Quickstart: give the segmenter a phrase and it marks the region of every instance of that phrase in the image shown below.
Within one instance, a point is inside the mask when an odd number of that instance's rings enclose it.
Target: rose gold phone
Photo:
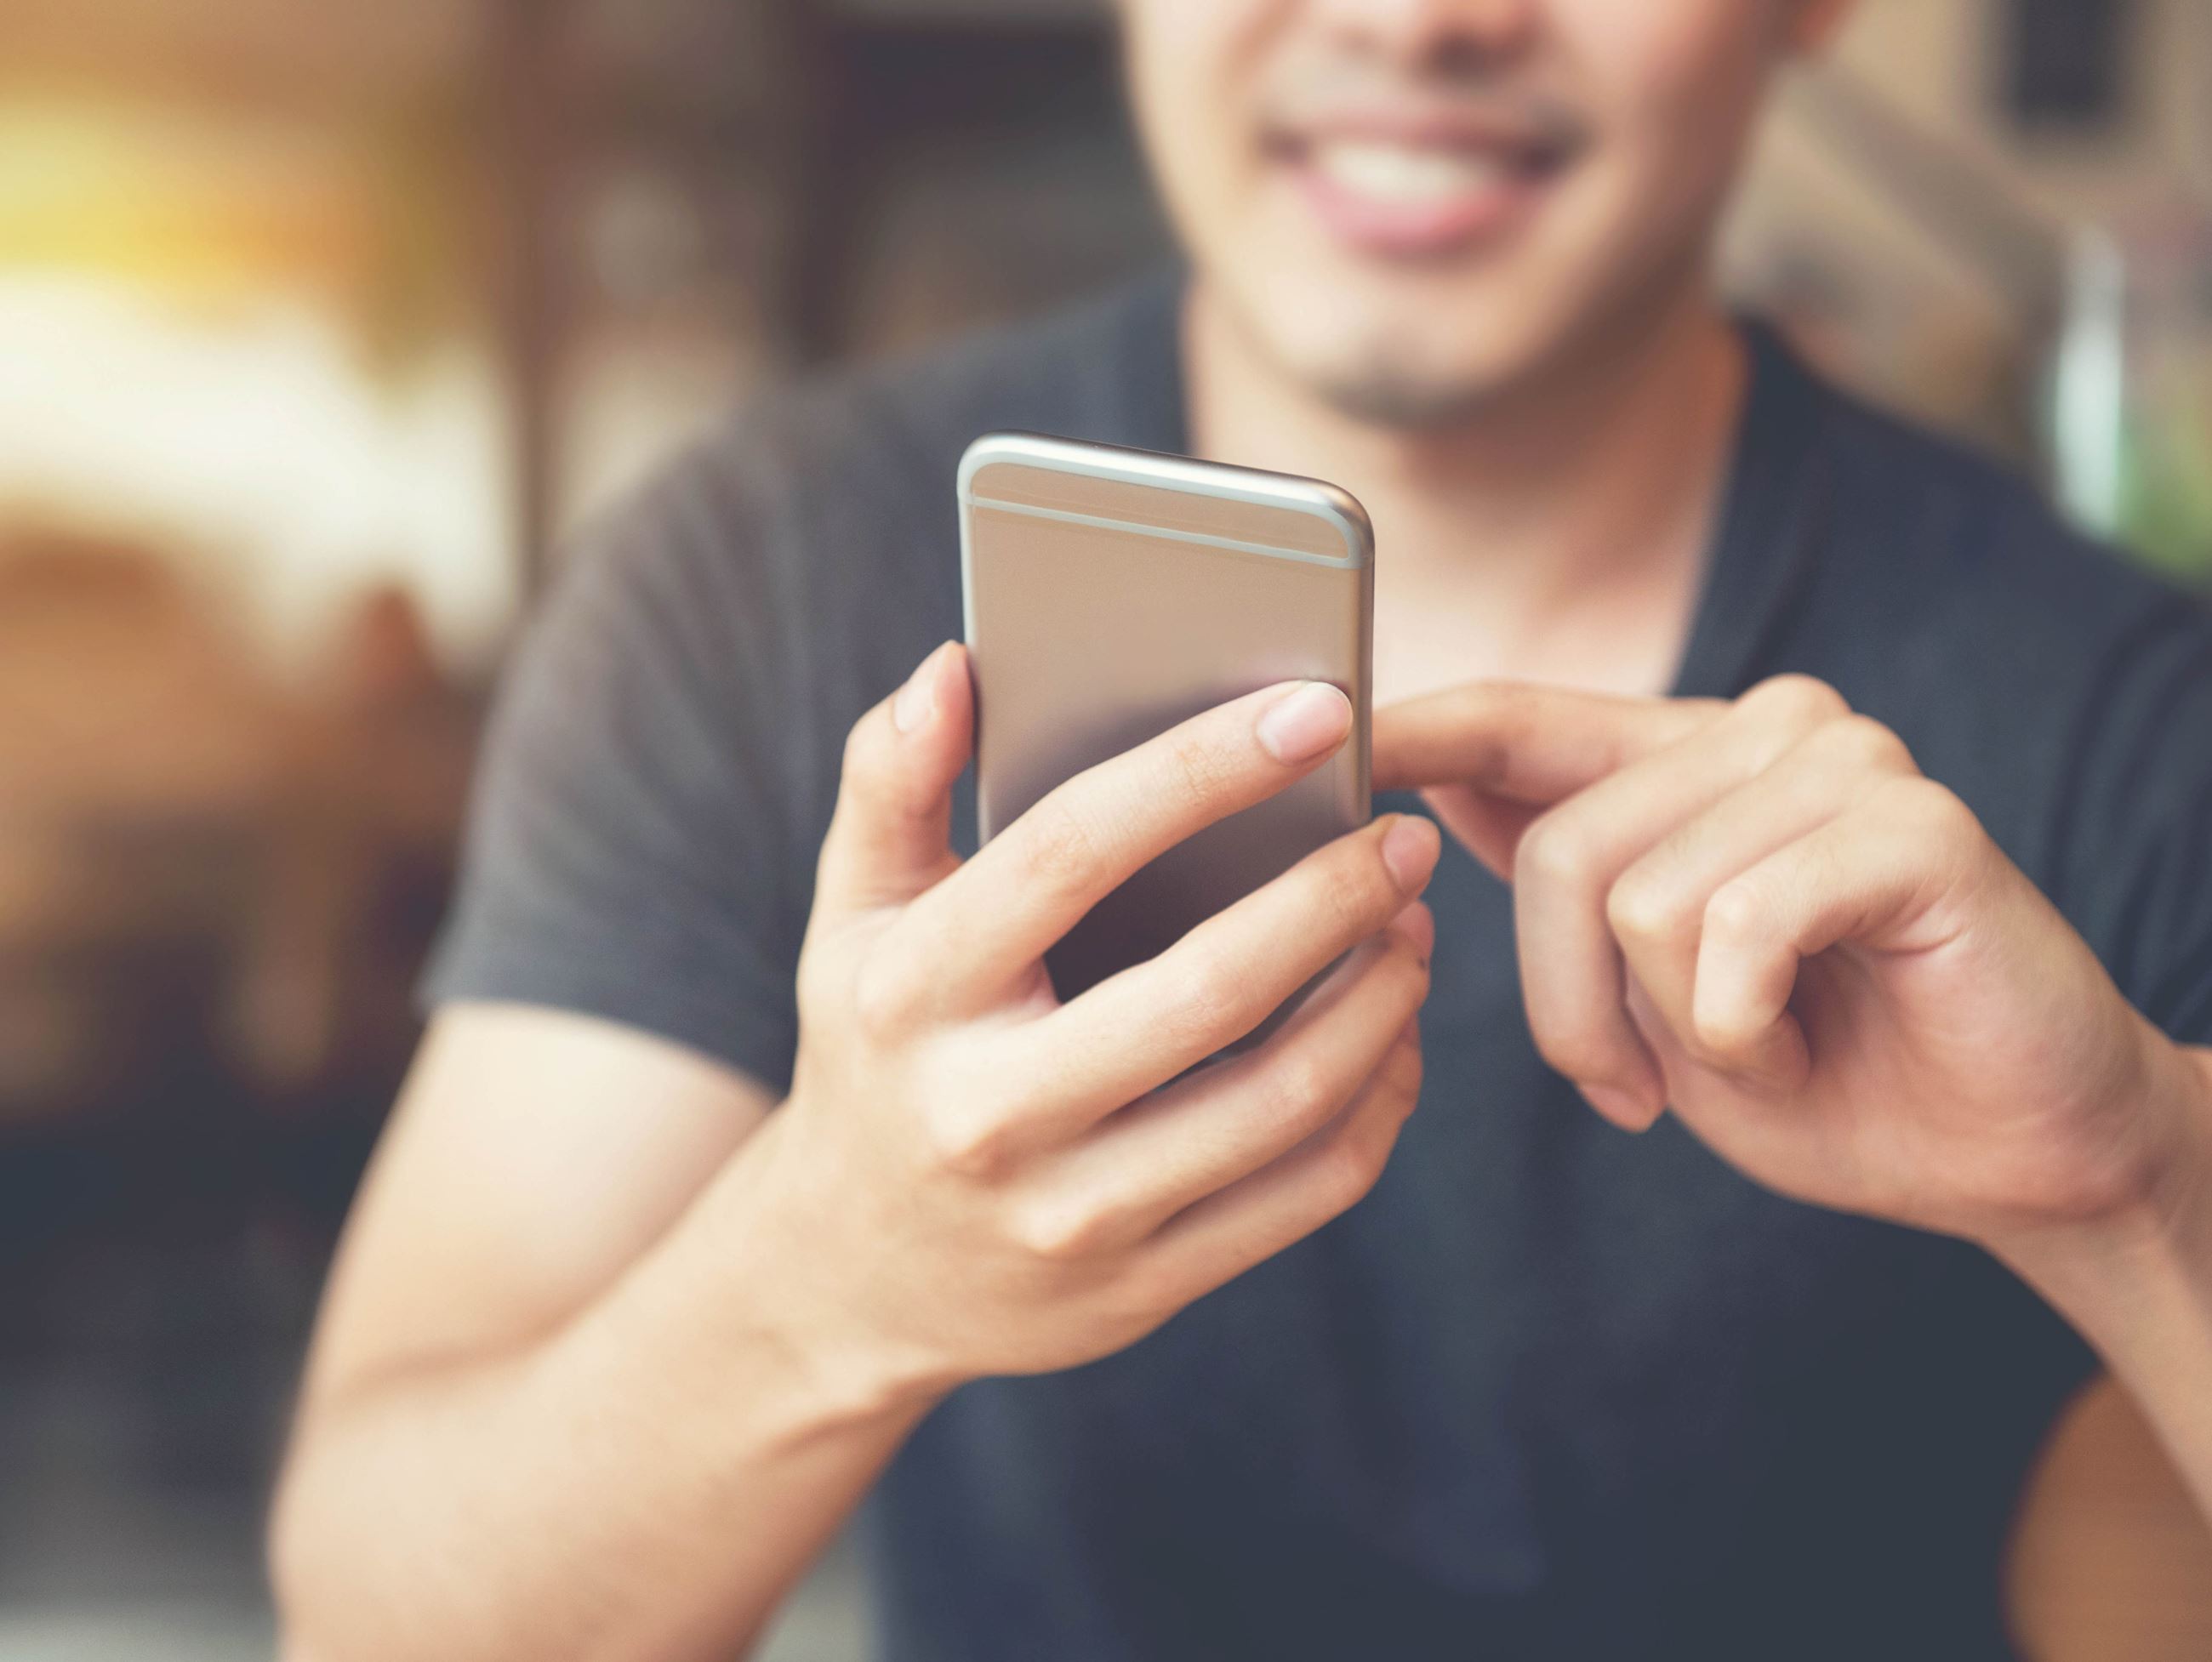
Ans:
[[[980,438],[966,452],[958,471],[966,630],[978,695],[978,828],[986,841],[1061,782],[1211,707],[1286,679],[1328,680],[1348,694],[1356,713],[1352,737],[1325,767],[1270,799],[1207,828],[1153,862],[1095,908],[1047,958],[1055,988],[1063,1000],[1174,943],[1186,931],[1368,819],[1373,538],[1364,511],[1347,493],[1317,481],[1024,434]]]

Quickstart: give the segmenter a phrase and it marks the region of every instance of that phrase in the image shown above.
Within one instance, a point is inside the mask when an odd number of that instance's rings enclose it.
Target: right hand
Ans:
[[[741,1162],[755,1219],[772,1228],[779,1307],[800,1322],[809,1357],[860,1367],[878,1388],[926,1398],[972,1377],[1063,1369],[1126,1347],[1197,1298],[1344,1212],[1374,1183],[1417,1096],[1422,1071],[1416,1015],[1426,992],[1434,925],[1419,900],[1439,852],[1437,829],[1422,817],[1393,816],[1342,837],[1186,935],[1176,946],[1060,1004],[1042,966],[1043,953],[1099,900],[1153,858],[1206,825],[1271,796],[1319,766],[1345,742],[1352,713],[1340,693],[1322,685],[1273,688],[1218,707],[1064,784],[963,864],[950,850],[951,788],[970,754],[974,705],[964,652],[948,643],[853,730],[797,978],[801,1032],[793,1090]],[[1246,1033],[1342,955],[1346,960],[1265,1043],[1179,1077]]]

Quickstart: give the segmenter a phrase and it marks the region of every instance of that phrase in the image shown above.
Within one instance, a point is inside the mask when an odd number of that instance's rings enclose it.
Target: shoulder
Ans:
[[[711,652],[761,653],[810,636],[882,646],[887,664],[913,646],[886,618],[904,618],[932,641],[957,627],[956,467],[965,446],[986,429],[1022,428],[1126,441],[1129,405],[1147,397],[1151,362],[1171,361],[1175,276],[1164,271],[1071,307],[913,355],[800,379],[745,403],[698,438],[647,481],[582,529],[563,564],[562,610],[622,610],[653,619],[656,629],[708,636]]]
[[[836,370],[790,383],[742,405],[704,435],[616,517],[649,517],[655,505],[690,498],[738,518],[767,519],[799,530],[824,517],[849,525],[864,517],[906,522],[917,509],[935,506],[950,511],[954,468],[963,450],[979,433],[996,427],[1037,428],[1095,437],[1122,423],[1131,377],[1145,373],[1130,358],[1167,331],[1176,288],[1170,274],[1161,273],[1041,317],[975,332],[927,351]]]
[[[896,485],[919,471],[938,488],[950,480],[949,468],[978,431],[996,427],[1049,426],[1093,434],[1123,424],[1133,379],[1146,378],[1146,357],[1172,355],[1172,313],[1180,282],[1164,270],[1060,310],[971,334],[925,352],[858,366],[799,382],[744,407],[709,445],[732,471],[758,473],[764,465],[785,481],[805,484],[823,471],[848,484],[863,470]]]
[[[1856,671],[1852,701],[1903,733],[1925,771],[1960,792],[2008,851],[2065,911],[2144,1008],[2160,1016],[2181,1010],[2183,995],[2203,1001],[2207,937],[2212,935],[2212,866],[2203,852],[2212,833],[2212,607],[2065,524],[2033,483],[1968,448],[1834,392],[1825,395],[1823,460],[1828,543],[1814,591],[1861,622],[1866,642],[1836,648]]]
[[[2112,633],[2131,630],[2150,616],[2203,627],[2203,603],[2067,524],[2035,481],[1986,453],[1831,388],[1826,394],[1826,448],[1844,557],[1913,597],[1946,597],[1971,606],[2037,650],[2069,658],[2094,652]]]
[[[1808,487],[1819,497],[1813,597],[1854,622],[1857,637],[1838,646],[1887,701],[1917,701],[1929,726],[1986,734],[1997,727],[2053,744],[2128,709],[2131,690],[2164,675],[2177,691],[2212,697],[2212,615],[2203,597],[2184,591],[2066,523],[2035,482],[1981,452],[1818,383],[1819,434]],[[1822,634],[1818,620],[1807,621],[1807,634]]]

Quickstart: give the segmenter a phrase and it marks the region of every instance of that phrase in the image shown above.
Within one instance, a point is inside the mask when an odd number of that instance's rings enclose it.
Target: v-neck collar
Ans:
[[[1674,696],[1732,697],[1771,664],[1775,639],[1812,576],[1821,526],[1827,522],[1828,481],[1819,440],[1830,405],[1820,386],[1770,327],[1755,320],[1740,324],[1750,356],[1750,374],[1706,565],[1672,691]]]
[[[1748,380],[1691,624],[1670,691],[1676,696],[1733,696],[1772,664],[1775,638],[1809,580],[1831,492],[1819,438],[1831,404],[1820,384],[1769,326],[1755,319],[1739,323],[1749,356]],[[1134,284],[1114,345],[1121,373],[1115,378],[1108,428],[1137,447],[1178,454],[1188,452],[1189,430],[1180,315],[1188,273],[1175,264]]]

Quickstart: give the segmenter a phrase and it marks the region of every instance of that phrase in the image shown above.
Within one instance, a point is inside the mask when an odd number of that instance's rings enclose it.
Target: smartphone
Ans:
[[[1356,717],[1350,739],[1328,763],[1271,798],[1209,827],[1153,861],[1101,902],[1048,955],[1047,967],[1063,1001],[1174,944],[1187,931],[1369,819],[1373,537],[1365,512],[1348,493],[1322,482],[1122,448],[1010,432],[977,439],[958,467],[965,633],[977,695],[978,834],[986,842],[1062,782],[1212,707],[1282,681],[1329,681],[1349,695]]]

